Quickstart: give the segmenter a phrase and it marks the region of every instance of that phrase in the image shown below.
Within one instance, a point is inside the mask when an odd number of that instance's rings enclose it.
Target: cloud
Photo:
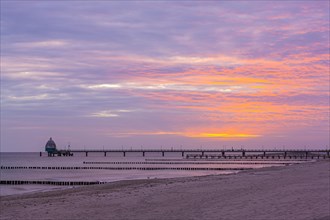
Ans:
[[[1,113],[5,116],[6,129],[24,127],[39,128],[48,126],[37,121],[41,118],[54,127],[38,131],[59,132],[62,125],[71,126],[70,132],[87,132],[81,128],[90,128],[90,135],[106,141],[109,133],[137,138],[141,136],[141,142],[151,140],[155,142],[165,136],[174,141],[184,139],[191,144],[197,143],[199,139],[213,141],[228,139],[256,143],[261,140],[272,142],[275,137],[304,136],[306,142],[314,140],[310,134],[320,137],[318,143],[322,144],[330,138],[327,134],[329,106],[329,22],[328,1],[305,2],[210,2],[206,4],[196,2],[100,2],[96,4],[89,2],[7,2],[2,2],[1,25]],[[15,146],[15,140],[9,135],[5,144]],[[23,118],[24,126],[20,125],[17,118]],[[288,142],[299,143],[289,138]],[[119,138],[118,143],[125,140]]]
[[[134,110],[120,109],[118,110],[105,110],[97,112],[92,113],[88,116],[90,117],[94,117],[105,118],[117,117],[121,116],[122,113],[128,113],[133,111]]]

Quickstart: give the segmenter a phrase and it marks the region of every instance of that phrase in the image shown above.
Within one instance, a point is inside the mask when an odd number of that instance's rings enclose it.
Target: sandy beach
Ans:
[[[237,174],[170,179],[158,179],[123,181],[101,185],[82,187],[71,189],[1,197],[1,219],[24,219],[28,220],[65,219],[71,220],[76,219],[160,219],[168,220],[173,219],[251,219],[269,220],[273,219],[282,220],[294,219],[305,220],[330,220],[330,164],[328,160],[319,162],[299,164],[284,167],[264,168],[241,172]]]

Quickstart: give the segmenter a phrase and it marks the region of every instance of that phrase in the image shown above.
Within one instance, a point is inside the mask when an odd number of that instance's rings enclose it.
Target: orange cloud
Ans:
[[[148,136],[153,135],[151,136],[158,135],[172,135],[188,137],[197,138],[218,138],[235,139],[248,138],[252,138],[261,137],[261,135],[254,134],[236,133],[203,133],[183,132],[162,131],[136,131],[132,132],[129,132],[111,133],[111,136],[120,137],[141,136]]]
[[[239,134],[241,133],[236,134],[220,133],[199,133],[201,134],[192,135],[188,135],[189,137],[206,138],[238,138],[252,138],[259,137],[262,135],[250,134]]]

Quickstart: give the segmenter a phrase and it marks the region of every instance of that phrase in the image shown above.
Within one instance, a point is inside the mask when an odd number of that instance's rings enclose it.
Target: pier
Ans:
[[[292,150],[288,149],[274,149],[270,150],[260,149],[197,149],[106,149],[108,150],[102,149],[77,149],[73,150],[58,150],[52,154],[48,152],[48,156],[73,156],[78,153],[83,154],[87,157],[91,154],[98,153],[104,155],[104,157],[111,156],[111,153],[121,153],[124,158],[130,153],[139,153],[142,157],[146,157],[149,153],[157,153],[163,157],[169,153],[177,153],[183,157],[190,158],[215,158],[233,159],[240,158],[257,158],[273,159],[288,158],[292,159],[305,158],[313,158],[317,159],[324,158],[330,158],[330,150],[318,149],[310,149],[306,150],[296,149]],[[40,152],[40,156],[42,156],[42,152]]]
[[[51,137],[47,142],[45,146],[45,150],[49,157],[54,156],[72,156],[77,153],[83,153],[87,158],[89,154],[94,153],[100,153],[104,155],[104,157],[112,153],[121,153],[125,158],[128,153],[139,153],[144,157],[150,153],[157,153],[163,157],[165,157],[165,154],[171,153],[175,153],[179,154],[183,157],[190,158],[206,158],[204,159],[213,158],[235,159],[238,158],[263,158],[270,158],[274,159],[287,158],[293,159],[304,158],[330,158],[330,149],[242,149],[244,148],[238,149],[175,149],[174,148],[168,149],[100,149],[71,149],[69,144],[68,149],[63,150],[57,149],[56,145],[53,139]],[[40,152],[40,156],[43,156],[42,152]]]

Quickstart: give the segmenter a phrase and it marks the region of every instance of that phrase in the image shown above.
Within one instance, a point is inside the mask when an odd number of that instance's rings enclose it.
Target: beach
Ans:
[[[73,188],[69,189],[7,196],[2,196],[0,204],[1,219],[29,219],[33,220],[42,219],[126,219],[223,219],[258,219],[262,220],[275,219],[283,220],[292,219],[301,219],[328,220],[330,216],[330,161],[311,162],[279,167],[263,168],[239,172],[238,174],[220,175],[166,179],[152,179],[121,181],[100,185]]]

